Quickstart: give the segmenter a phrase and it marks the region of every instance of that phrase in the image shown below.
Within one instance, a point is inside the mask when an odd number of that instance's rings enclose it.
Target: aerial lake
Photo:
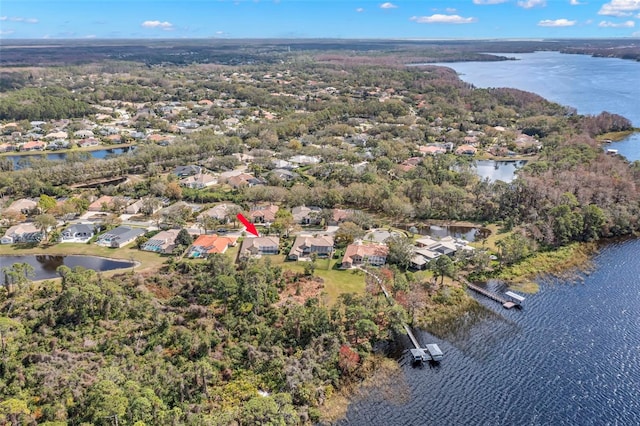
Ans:
[[[540,292],[526,296],[523,310],[505,310],[499,304],[481,296],[476,298],[492,312],[488,317],[467,318],[465,326],[451,332],[451,336],[441,340],[423,332],[417,335],[422,344],[437,343],[446,356],[439,366],[418,368],[411,366],[408,339],[400,339],[398,353],[401,370],[391,391],[381,389],[353,402],[342,425],[419,425],[432,424],[455,425],[640,425],[640,282],[640,262],[636,261],[640,248],[640,240],[627,240],[604,246],[594,260],[595,270],[571,280],[539,280]],[[501,291],[505,288],[498,283],[491,283],[490,288]],[[395,398],[385,398],[391,392]]]
[[[70,152],[75,156],[85,156],[88,158],[99,159],[103,159],[128,153],[134,151],[136,147],[125,147],[121,148],[101,149],[89,151],[66,151],[62,152],[48,151],[42,153],[25,155],[15,155],[1,156],[0,160],[7,159],[11,160],[13,163],[14,169],[21,169],[29,166],[29,162],[31,159],[36,160],[40,160],[44,159],[52,161],[63,161],[68,159]]]
[[[446,355],[438,367],[412,368],[407,350],[411,345],[408,339],[400,339],[396,353],[402,367],[391,390],[379,389],[355,400],[350,406],[342,425],[417,425],[432,424],[455,425],[640,425],[640,326],[640,239],[605,243],[594,260],[593,270],[570,280],[539,280],[540,292],[526,296],[523,310],[505,310],[498,304],[479,295],[478,300],[488,308],[488,316],[466,318],[464,326],[451,330],[446,338],[440,339],[423,332],[417,333],[422,344],[437,343]],[[512,87],[537,93],[553,101],[576,108],[580,114],[597,114],[604,110],[624,115],[640,128],[639,85],[640,63],[610,58],[595,58],[584,55],[566,55],[555,52],[539,52],[530,54],[507,54],[520,60],[488,63],[475,62],[442,64],[462,73],[461,78],[477,87]],[[636,134],[621,142],[609,145],[631,160],[640,160],[640,135]],[[494,282],[488,284],[492,290],[503,291],[504,285]]]
[[[56,271],[58,267],[64,265],[71,268],[79,266],[100,272],[128,268],[134,265],[132,262],[93,256],[71,255],[62,256],[52,255],[24,255],[20,256],[0,256],[0,268],[9,267],[16,263],[27,263],[34,267],[35,276],[30,279],[37,280],[42,280],[60,277]]]
[[[640,86],[639,82],[640,70],[640,62],[611,58],[595,58],[587,55],[567,54],[546,51],[526,54],[506,53],[500,55],[518,59],[514,61],[488,62],[466,62],[437,64],[454,69],[459,74],[461,79],[478,87],[509,87],[537,93],[549,100],[578,109],[578,113],[596,115],[604,111],[620,114],[631,120],[634,126],[640,127]],[[636,133],[622,141],[611,144],[608,148],[616,149],[630,161],[640,160],[640,134]]]

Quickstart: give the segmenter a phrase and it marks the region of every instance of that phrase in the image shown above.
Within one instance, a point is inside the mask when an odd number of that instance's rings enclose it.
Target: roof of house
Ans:
[[[7,212],[9,211],[13,211],[20,212],[24,210],[29,210],[34,208],[37,206],[37,202],[33,200],[23,198],[15,201],[8,207],[7,207],[5,211]]]
[[[221,220],[226,218],[228,212],[234,209],[239,210],[240,212],[241,208],[235,204],[231,203],[224,203],[215,206],[207,210],[199,215],[198,217],[202,217],[207,216]]]
[[[113,239],[117,239],[126,240],[134,238],[145,233],[145,230],[140,228],[132,228],[125,226],[120,226],[107,232],[101,236],[101,240],[107,237],[111,237]]]
[[[36,233],[41,231],[36,227],[34,223],[30,222],[25,222],[13,226],[7,229],[5,233],[6,236],[26,234],[27,233]]]
[[[333,237],[328,235],[317,236],[299,235],[296,239],[290,251],[289,255],[298,255],[302,254],[305,248],[318,247],[333,247],[334,243]]]
[[[112,196],[104,195],[103,195],[89,205],[88,208],[90,210],[94,210],[98,209],[99,210],[101,209],[103,204],[109,205],[112,202],[113,198]]]
[[[186,185],[196,184],[203,185],[213,184],[217,183],[217,179],[215,176],[204,173],[198,173],[198,174],[181,179],[180,182],[181,184]]]
[[[265,220],[270,221],[275,220],[275,216],[279,208],[277,205],[269,204],[271,205],[259,206],[253,207],[249,213],[249,216],[252,218],[263,217]]]
[[[367,244],[355,243],[349,245],[346,250],[343,258],[342,263],[353,263],[352,257],[369,257],[373,256],[386,257],[388,254],[389,249],[386,245],[376,244]]]
[[[64,233],[73,233],[71,234],[80,233],[91,233],[94,231],[94,227],[86,224],[79,223],[77,224],[73,224],[66,228],[63,232]]]
[[[192,243],[192,248],[198,248],[205,252],[209,254],[218,253],[223,253],[227,248],[227,247],[236,243],[237,239],[236,237],[232,237],[213,235],[201,235]]]
[[[245,238],[240,251],[243,252],[246,250],[250,250],[251,248],[255,248],[259,249],[264,247],[268,247],[279,246],[279,237],[269,236],[263,237],[253,237]]]

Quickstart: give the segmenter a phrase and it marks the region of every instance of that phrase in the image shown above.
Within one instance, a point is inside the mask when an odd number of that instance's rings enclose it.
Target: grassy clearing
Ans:
[[[500,233],[500,229],[499,225],[495,224],[490,224],[484,227],[488,229],[492,232],[487,238],[481,241],[477,241],[469,243],[470,246],[477,248],[485,248],[491,250],[489,251],[498,252],[497,242],[502,239],[509,235],[509,233]]]
[[[324,291],[327,295],[327,300],[330,305],[334,304],[340,294],[347,293],[363,293],[365,290],[364,272],[357,270],[341,270],[336,268],[336,265],[339,261],[335,259],[318,259],[316,262],[316,267],[314,275],[324,279]],[[304,262],[286,261],[286,256],[282,255],[277,255],[268,257],[274,265],[281,265],[283,269],[292,271],[298,273],[304,273]]]
[[[596,140],[601,141],[601,142],[607,140],[614,141],[620,141],[626,138],[636,132],[640,130],[636,128],[632,130],[615,132],[610,132],[606,133],[596,136]]]

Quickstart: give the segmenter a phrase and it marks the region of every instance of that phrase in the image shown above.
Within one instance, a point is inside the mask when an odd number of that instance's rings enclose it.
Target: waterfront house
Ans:
[[[140,228],[133,228],[126,226],[120,226],[118,227],[106,232],[97,239],[96,244],[102,246],[116,248],[120,248],[134,241],[138,237],[144,235],[146,231]]]
[[[89,241],[94,235],[94,227],[91,225],[79,223],[80,224],[73,224],[68,227],[62,231],[60,239],[61,242],[74,242],[85,243]]]
[[[44,142],[40,141],[30,141],[25,143],[21,146],[21,150],[24,151],[40,151],[44,150],[47,146],[48,145]]]
[[[389,250],[386,245],[378,244],[364,244],[361,242],[357,242],[347,246],[341,265],[342,268],[346,269],[362,265],[380,266],[385,265]]]
[[[291,260],[295,260],[308,259],[314,253],[319,257],[329,257],[333,251],[334,241],[333,237],[328,235],[316,236],[298,235],[289,253],[288,258]]]
[[[9,227],[2,238],[0,238],[0,244],[30,243],[39,242],[44,238],[44,233],[36,227],[34,223],[30,222],[27,222],[19,224]]]
[[[141,246],[141,250],[167,254],[171,253],[176,246],[175,241],[180,231],[179,229],[172,229],[168,230],[162,231],[152,237],[148,240]]]
[[[465,144],[460,146],[454,152],[458,155],[467,155],[472,156],[476,154],[477,153],[477,149],[471,145]]]

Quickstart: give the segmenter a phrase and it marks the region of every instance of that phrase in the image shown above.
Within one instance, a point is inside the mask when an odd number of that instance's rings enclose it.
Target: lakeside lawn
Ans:
[[[35,254],[58,255],[79,255],[96,256],[129,261],[133,260],[140,264],[134,269],[139,272],[157,270],[168,258],[153,252],[142,251],[136,248],[133,243],[125,247],[116,249],[99,246],[95,244],[77,243],[61,243],[53,245],[0,245],[0,255],[26,255]],[[114,273],[121,270],[109,271]]]

